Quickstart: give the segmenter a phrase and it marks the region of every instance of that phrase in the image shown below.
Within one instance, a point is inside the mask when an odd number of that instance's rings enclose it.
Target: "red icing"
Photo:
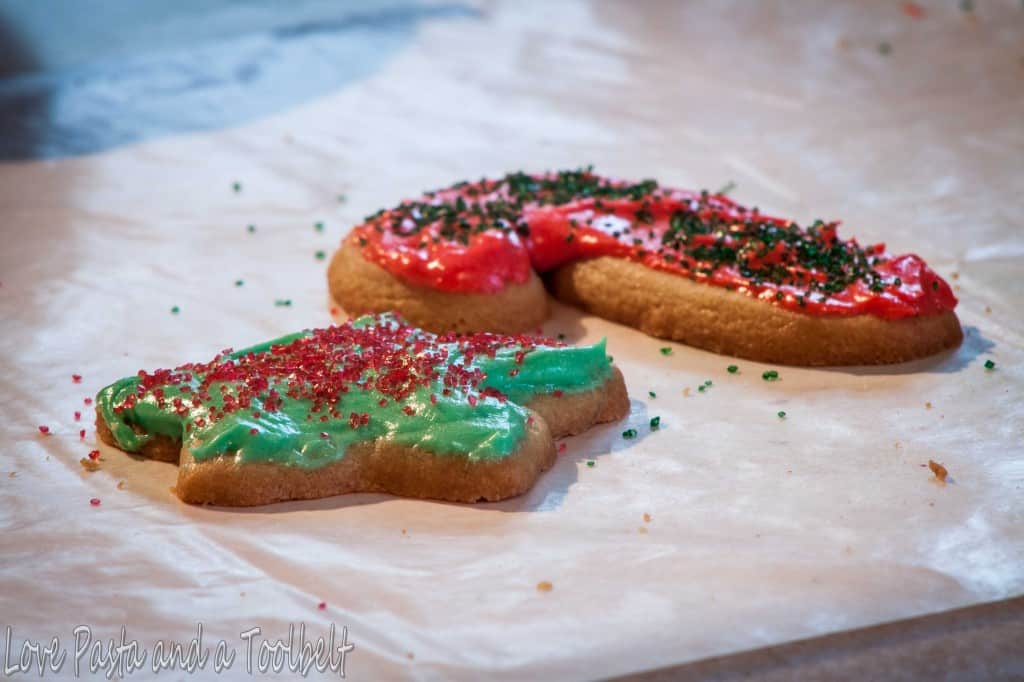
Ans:
[[[952,310],[958,302],[948,284],[915,255],[893,256],[885,252],[884,244],[862,247],[854,240],[839,240],[836,223],[817,223],[809,228],[741,206],[723,196],[663,188],[650,181],[636,185],[601,178],[585,171],[531,177],[516,173],[498,181],[464,183],[381,212],[354,229],[349,239],[362,249],[364,257],[410,283],[447,292],[497,293],[510,283],[526,283],[532,269],[543,273],[571,261],[602,256],[618,257],[707,284],[728,288],[788,309],[809,314],[848,316],[868,313],[888,320]],[[818,262],[813,254],[834,254]]]

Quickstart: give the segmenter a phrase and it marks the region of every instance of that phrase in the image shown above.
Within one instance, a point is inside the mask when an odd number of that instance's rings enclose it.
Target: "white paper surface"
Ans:
[[[245,657],[240,633],[258,625],[269,639],[285,638],[289,622],[322,634],[331,622],[349,629],[348,679],[580,679],[625,673],[1024,593],[1024,319],[1020,311],[1024,290],[1024,9],[1008,1],[979,3],[973,22],[949,2],[928,6],[924,20],[910,19],[893,3],[824,8],[810,3],[699,6],[556,3],[482,5],[482,18],[433,22],[380,71],[340,92],[242,128],[149,142],[91,157],[0,165],[0,352],[0,625],[13,625],[13,641],[60,639],[74,653],[73,627],[89,623],[95,637],[119,637],[120,626],[150,650],[157,639],[187,642],[202,621],[207,646],[224,637]],[[585,343],[606,336],[634,399],[630,419],[567,441],[567,450],[528,495],[496,505],[462,506],[362,495],[244,510],[203,509],[181,504],[169,491],[176,469],[103,448],[100,472],[88,473],[78,463],[96,442],[85,397],[122,375],[192,360],[330,320],[320,248],[330,252],[350,225],[381,206],[464,177],[588,164],[607,174],[715,189],[732,180],[738,200],[799,219],[842,218],[844,234],[922,255],[956,287],[967,338],[957,353],[888,369],[811,370],[779,367],[780,382],[761,381],[765,366],[671,345],[614,325],[560,306],[545,330]],[[941,487],[923,465],[931,458],[947,466],[952,481]],[[243,659],[226,674],[246,678]],[[641,433],[633,442],[619,436],[629,426]]]

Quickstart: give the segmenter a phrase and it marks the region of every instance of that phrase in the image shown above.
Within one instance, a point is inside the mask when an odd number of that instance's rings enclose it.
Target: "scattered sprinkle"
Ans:
[[[50,434],[50,429],[48,426],[44,425],[40,425],[39,424],[38,429],[41,434],[48,435]]]
[[[317,250],[315,253],[315,258],[318,260],[324,260],[326,256],[326,252],[323,250]]]
[[[703,384],[697,387],[698,392],[703,393],[706,391],[707,387],[707,386]]]
[[[318,604],[318,609],[320,610],[324,610],[328,607],[327,606],[326,602],[322,601]]]
[[[292,303],[291,299],[275,299],[275,306],[280,307],[291,307]]]
[[[563,442],[558,445],[558,453],[563,453],[565,452],[567,448],[567,444]]]
[[[563,396],[564,395],[564,391],[560,389],[556,389],[552,394],[554,397],[559,398]]]
[[[648,394],[651,399],[658,397],[654,391],[648,391]]]
[[[321,221],[319,221],[314,224],[315,231],[323,233],[324,229],[324,223]]]
[[[180,307],[176,305],[171,307],[170,312],[173,314],[179,314],[180,312]]]
[[[706,380],[703,385],[707,387],[711,387],[713,384],[712,380],[708,379],[710,380]]]
[[[904,2],[902,7],[904,14],[914,19],[922,19],[925,15],[925,11],[922,6],[914,2]]]
[[[81,429],[79,432],[79,434],[80,440],[84,440],[86,433],[85,429]]]
[[[727,371],[731,374],[735,374],[737,373],[739,369],[737,365],[730,365],[727,367]]]
[[[637,431],[631,428],[622,432],[622,437],[626,439],[631,439],[637,437]]]
[[[247,231],[250,233],[255,233],[257,229],[255,225],[250,223],[247,227]]]
[[[74,411],[74,420],[76,421],[80,421],[81,417],[81,412],[79,411]]]
[[[237,287],[242,287],[244,284],[244,280],[240,279],[236,279],[238,280],[235,280],[234,285]]]
[[[566,339],[566,335],[563,333],[558,333],[557,336],[558,340],[564,340]]]
[[[656,416],[651,418],[649,423],[652,430],[660,429],[660,416]]]
[[[884,41],[879,43],[877,47],[878,52],[882,55],[885,56],[889,55],[892,51],[892,45],[888,42]]]
[[[72,374],[72,379],[73,383],[77,384],[81,383],[82,379],[82,376],[78,374]]]
[[[777,416],[781,419],[785,419],[786,417],[786,412],[784,411],[779,411],[777,414]]]
[[[660,347],[660,352],[663,356],[667,356],[672,355],[673,351],[674,350],[670,347],[662,347],[661,349]]]
[[[86,405],[91,405],[93,401],[91,397],[88,397],[84,398],[83,403]]]
[[[85,471],[93,472],[98,471],[100,467],[99,462],[89,458],[84,457],[80,459],[80,464]]]
[[[91,451],[88,454],[88,458],[91,460],[98,460],[100,456],[100,450],[96,449]]]
[[[232,183],[232,187],[233,191],[237,193],[241,191],[242,189],[242,184],[238,181],[236,181]]]
[[[773,381],[779,379],[779,373],[775,370],[766,370],[762,375],[762,379],[766,381]]]
[[[929,459],[928,463],[928,467],[939,481],[945,483],[948,475],[948,470],[941,464],[933,460]]]
[[[989,359],[985,361],[984,366],[986,370],[992,370],[995,368],[996,364],[993,360]]]
[[[595,461],[593,460],[588,460],[586,463],[587,466],[593,468],[595,465]]]
[[[90,499],[90,505],[95,507],[100,505],[102,503],[101,502],[100,498],[98,498],[94,497]]]
[[[537,583],[536,588],[538,592],[550,592],[553,588],[553,584],[549,581],[541,581]]]
[[[338,202],[341,203],[345,203],[347,200],[347,196],[344,194],[339,194],[337,197]]]

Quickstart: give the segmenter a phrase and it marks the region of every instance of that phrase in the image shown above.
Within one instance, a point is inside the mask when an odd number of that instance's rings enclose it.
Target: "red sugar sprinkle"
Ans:
[[[557,398],[561,397],[564,395],[564,391],[563,391],[559,389],[553,392],[553,396]]]
[[[403,411],[408,415],[411,416],[415,415],[416,411],[412,406],[408,405],[407,405],[403,407]]]
[[[518,375],[519,374],[519,370],[518,368],[514,368],[508,372],[509,376],[514,377]]]
[[[85,429],[81,429],[79,432],[79,434],[80,440],[84,440],[86,434],[86,430]]]
[[[102,501],[98,498],[95,497],[90,499],[90,505],[94,506],[95,507],[100,505]]]
[[[469,405],[476,405],[481,395],[503,401],[508,397],[493,389],[479,389],[486,376],[481,368],[473,366],[473,357],[495,358],[500,351],[512,351],[519,365],[540,341],[530,337],[483,333],[470,335],[432,334],[406,325],[389,316],[379,316],[379,323],[356,327],[348,323],[315,330],[286,344],[272,346],[268,351],[230,358],[224,352],[207,363],[188,363],[173,369],[139,372],[137,391],[112,408],[116,411],[130,409],[151,394],[160,405],[165,387],[190,396],[180,403],[178,398],[166,398],[179,410],[204,406],[205,420],[198,418],[185,426],[187,431],[213,423],[240,409],[256,418],[280,410],[285,399],[309,402],[308,422],[318,415],[322,421],[344,418],[344,395],[357,391],[372,392],[382,408],[393,402],[402,404],[419,390],[444,382],[438,393],[446,396],[468,394]],[[350,413],[349,426],[353,429],[369,425],[370,414]],[[215,409],[210,405],[211,395],[219,393],[223,404]],[[437,404],[438,394],[431,393],[431,404]],[[406,414],[414,414],[416,409],[407,405]]]
[[[915,19],[922,19],[925,15],[925,11],[923,7],[914,2],[905,2],[903,5],[903,11],[908,16]]]
[[[317,609],[321,610],[325,610],[327,606],[326,602],[321,601],[318,605]]]
[[[49,435],[50,431],[49,427],[45,425],[39,425],[38,428],[39,432],[45,435]]]
[[[527,424],[532,424],[534,423],[534,419],[531,415],[527,420]]]
[[[559,453],[563,453],[566,451],[567,447],[566,443],[560,443],[558,447],[558,451]]]
[[[75,421],[80,421],[81,417],[81,412],[79,411],[75,411],[74,413],[74,417]]]
[[[85,405],[91,405],[93,401],[91,397],[87,397],[83,401]]]
[[[77,384],[82,382],[82,376],[78,374],[72,374],[72,382]]]
[[[320,438],[323,439],[329,439],[330,437],[329,433],[325,432],[321,432],[320,434]]]
[[[98,450],[93,450],[88,453],[88,455],[89,459],[94,460],[98,460],[100,456],[100,451]]]
[[[339,309],[336,307],[332,306],[329,311],[331,316],[335,316],[339,313]]]
[[[259,431],[257,428],[250,428],[249,433],[252,435],[258,435]]]

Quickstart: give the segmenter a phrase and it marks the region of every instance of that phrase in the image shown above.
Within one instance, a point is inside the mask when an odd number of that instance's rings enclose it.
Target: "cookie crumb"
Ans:
[[[644,513],[643,515],[643,519],[645,523],[649,523],[650,522],[652,517],[649,513]]]
[[[8,474],[8,478],[10,479],[14,479],[18,476],[18,472],[17,471],[13,471]]]
[[[991,314],[992,310],[990,306],[985,306],[985,310],[984,308],[986,314]]]
[[[647,528],[642,526],[638,528],[638,533],[641,534],[645,534],[649,533]]]
[[[97,471],[100,467],[99,462],[95,460],[86,457],[80,458],[80,464],[85,471],[93,472]]]
[[[685,397],[689,397],[690,395],[690,389],[691,388],[687,387],[683,389],[683,396]]]
[[[933,473],[936,479],[945,484],[948,474],[947,469],[941,464],[933,460],[929,459],[928,463],[928,467]]]
[[[320,610],[324,610],[328,607],[327,606],[326,602],[322,601],[318,604],[317,608]]]
[[[593,468],[595,465],[595,461],[593,460],[588,460],[586,463],[588,467]]]
[[[407,529],[403,528],[401,529],[401,533],[403,536],[407,535]]]
[[[406,655],[407,659],[412,660],[414,659],[414,655],[412,651],[406,653]]]
[[[116,488],[119,490],[123,490],[126,486],[126,481],[122,480],[121,480],[117,482]],[[244,592],[243,595],[244,597]]]
[[[538,592],[544,592],[544,593],[552,591],[554,585],[549,581],[541,581],[537,583],[536,588]]]

